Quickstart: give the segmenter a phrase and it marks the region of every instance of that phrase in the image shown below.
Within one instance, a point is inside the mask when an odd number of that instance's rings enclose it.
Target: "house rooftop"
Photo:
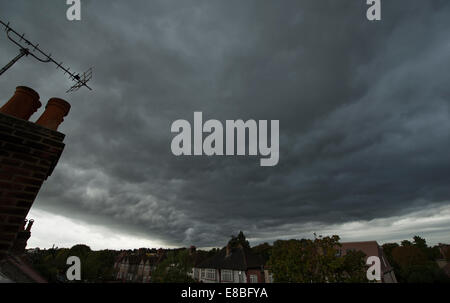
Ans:
[[[222,250],[212,257],[207,259],[196,266],[196,267],[201,268],[221,269],[238,270],[245,271],[249,269],[260,268],[264,265],[263,259],[259,256],[251,252],[250,248],[246,248],[239,246],[235,248],[223,248]]]
[[[341,248],[344,254],[349,250],[361,251],[367,255],[365,256],[376,256],[380,257],[381,255],[380,248],[377,242],[375,241],[365,241],[361,242],[343,242]]]
[[[48,283],[37,271],[36,272],[24,256],[16,256],[10,255],[0,261],[0,282],[13,283]]]

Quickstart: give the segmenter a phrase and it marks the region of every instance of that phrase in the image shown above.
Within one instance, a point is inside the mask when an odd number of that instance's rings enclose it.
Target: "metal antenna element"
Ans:
[[[0,24],[4,26],[8,39],[20,48],[20,53],[6,65],[0,70],[0,76],[15,64],[15,63],[23,57],[29,55],[41,62],[46,63],[51,62],[57,65],[57,69],[63,70],[64,74],[68,74],[70,80],[76,82],[66,93],[77,91],[79,89],[84,86],[90,90],[93,90],[87,84],[92,77],[92,68],[90,68],[85,72],[81,76],[80,74],[71,72],[69,67],[64,67],[62,62],[59,63],[53,59],[51,54],[47,54],[39,48],[39,44],[34,44],[25,38],[25,34],[21,35],[9,26],[10,23],[5,23],[0,19]]]

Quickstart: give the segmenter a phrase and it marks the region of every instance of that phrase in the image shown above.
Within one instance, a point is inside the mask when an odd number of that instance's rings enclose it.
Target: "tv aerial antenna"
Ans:
[[[69,79],[76,83],[65,92],[68,93],[78,91],[81,87],[85,87],[91,90],[93,89],[86,84],[92,79],[92,68],[90,68],[85,72],[81,74],[73,72],[71,72],[69,67],[64,67],[62,62],[59,63],[53,59],[51,54],[48,54],[40,49],[38,44],[34,44],[25,38],[25,34],[20,35],[20,34],[10,27],[10,23],[5,23],[0,19],[0,23],[5,29],[6,34],[9,40],[19,47],[20,53],[7,64],[2,68],[0,70],[0,76],[4,73],[23,57],[29,55],[41,62],[46,63],[52,63],[56,64],[57,68],[65,72],[63,73],[68,75]]]

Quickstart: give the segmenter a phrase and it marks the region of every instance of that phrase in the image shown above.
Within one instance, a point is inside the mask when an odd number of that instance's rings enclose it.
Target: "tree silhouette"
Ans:
[[[242,231],[241,230],[237,236],[231,236],[231,238],[229,242],[228,241],[228,246],[231,248],[235,248],[239,246],[240,245],[244,248],[250,248],[250,245]]]

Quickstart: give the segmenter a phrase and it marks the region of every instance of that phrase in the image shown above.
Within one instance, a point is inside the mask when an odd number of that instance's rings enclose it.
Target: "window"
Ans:
[[[215,269],[206,269],[206,279],[211,280],[216,280],[216,273]]]
[[[233,282],[233,271],[231,270],[221,270],[221,280],[225,282]]]
[[[206,271],[205,269],[200,269],[201,274],[201,278],[204,279],[205,279],[205,275]]]
[[[250,275],[250,283],[258,283],[258,280],[257,275]]]

